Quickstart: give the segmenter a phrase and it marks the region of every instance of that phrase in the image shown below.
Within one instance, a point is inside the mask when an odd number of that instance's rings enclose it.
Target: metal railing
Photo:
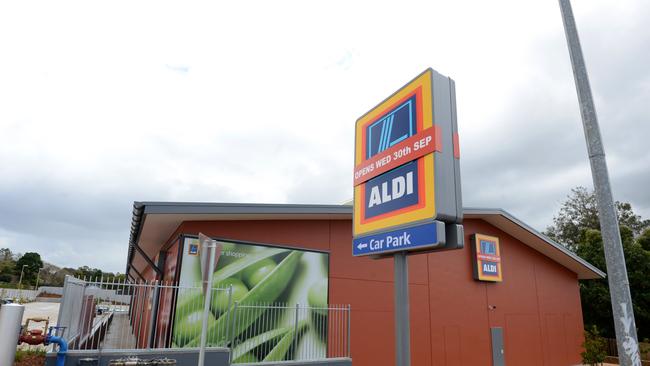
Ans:
[[[130,349],[153,348],[171,348],[179,339],[186,340],[195,338],[200,330],[200,324],[203,308],[203,290],[201,286],[184,286],[160,281],[137,283],[99,279],[82,279],[67,277],[64,286],[58,320],[58,325],[62,330],[64,336],[70,344],[70,349]],[[179,296],[198,300],[182,303],[182,310],[199,320],[198,330],[195,323],[184,322],[174,328],[173,308]],[[214,288],[211,295],[216,300],[229,296],[230,289]]]
[[[233,309],[232,324],[229,328],[230,344],[232,348],[231,358],[233,363],[248,363],[260,361],[303,360],[312,360],[329,358],[350,357],[350,306],[344,306],[312,307],[282,303],[264,304],[243,304],[235,303]]]
[[[0,299],[10,299],[16,301],[32,301],[36,298],[37,294],[37,290],[10,289],[6,288],[0,288]]]
[[[195,286],[182,286],[174,283],[156,282],[137,283],[99,279],[81,279],[66,277],[58,320],[59,331],[70,344],[70,349],[94,349],[98,350],[174,348],[199,347],[205,300],[202,283]],[[207,347],[231,347],[232,363],[287,360],[310,360],[350,356],[350,306],[312,307],[298,304],[233,302],[231,288],[212,288],[211,305],[208,314]]]

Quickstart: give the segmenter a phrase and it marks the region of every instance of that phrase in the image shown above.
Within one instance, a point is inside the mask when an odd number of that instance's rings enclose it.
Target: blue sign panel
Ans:
[[[416,132],[416,120],[415,95],[412,96],[389,113],[367,127],[367,159],[381,152],[415,134]]]
[[[364,211],[364,219],[368,219],[388,212],[392,212],[407,207],[418,204],[418,163],[413,161],[392,170],[370,180],[365,184]]]
[[[494,262],[484,261],[482,261],[482,269],[483,275],[494,276],[498,276],[498,263]]]
[[[494,242],[485,240],[481,240],[480,242],[481,252],[483,254],[493,255],[497,255],[496,250],[496,243]]]
[[[354,238],[353,243],[353,256],[375,255],[399,251],[418,249],[440,246],[444,244],[444,240],[440,240],[440,234],[444,238],[444,231],[439,233],[438,224],[444,229],[444,224],[438,221],[420,225],[378,234]]]

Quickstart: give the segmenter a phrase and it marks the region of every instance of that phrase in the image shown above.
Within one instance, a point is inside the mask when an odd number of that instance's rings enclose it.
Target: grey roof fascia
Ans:
[[[135,251],[134,246],[139,239],[142,224],[147,214],[306,214],[325,214],[352,215],[352,205],[325,205],[303,204],[260,204],[238,203],[217,203],[195,202],[160,202],[156,201],[144,202],[135,201],[133,204],[133,212],[127,259],[126,273],[128,273]]]
[[[127,255],[127,262],[126,269],[125,273],[129,274],[129,271],[135,252],[134,246],[139,236],[141,230],[141,226],[144,219],[144,203],[135,201],[133,204],[132,217],[131,230],[129,240],[129,247]]]
[[[565,247],[565,246],[553,240],[542,234],[508,212],[503,209],[497,208],[464,208],[463,210],[464,214],[473,215],[500,215],[526,230],[537,237],[555,248],[587,268],[601,277],[605,278],[606,274],[593,265]]]
[[[211,203],[189,202],[140,202],[144,207],[144,214],[247,214],[347,214],[352,215],[352,206],[348,205],[324,205],[302,204],[257,204],[235,203]]]

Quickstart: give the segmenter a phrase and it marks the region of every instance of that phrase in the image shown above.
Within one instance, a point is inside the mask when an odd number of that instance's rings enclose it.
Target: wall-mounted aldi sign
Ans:
[[[435,240],[427,240],[432,247],[444,245],[446,236],[462,243],[462,208],[454,81],[449,78],[428,69],[356,121],[355,140],[354,197],[354,219],[353,229],[355,241],[354,255],[376,254],[372,251],[360,251],[357,247],[357,240],[361,244],[370,236],[389,232],[407,227],[418,232],[424,232],[435,226],[436,221],[455,226],[451,229],[438,230]],[[419,225],[423,225],[422,229],[414,229]]]
[[[503,277],[501,263],[501,256],[498,238],[481,234],[476,234],[471,237],[472,258],[474,270],[474,278],[479,281],[502,282]]]

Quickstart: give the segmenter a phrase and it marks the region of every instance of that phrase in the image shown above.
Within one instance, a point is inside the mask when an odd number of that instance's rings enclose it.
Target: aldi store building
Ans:
[[[574,365],[580,363],[583,325],[578,281],[605,277],[601,271],[506,212],[499,209],[464,208],[465,247],[459,250],[411,254],[408,258],[409,270],[412,365],[492,365],[493,352],[503,350],[506,365]],[[224,246],[216,269],[256,253],[288,263],[295,257],[293,286],[269,301],[303,302],[308,291],[317,287],[329,304],[351,304],[351,355],[355,366],[391,365],[394,359],[393,260],[352,256],[352,205],[282,205],[160,202],[135,202],[134,207],[126,272],[132,281],[166,281],[181,283],[200,280],[200,264],[198,260],[197,235],[202,233],[220,241]],[[158,300],[162,305],[157,321],[147,326],[158,327],[159,333],[173,334],[173,310],[180,299],[162,295]],[[253,274],[243,281],[253,287],[257,280]],[[175,345],[184,346],[185,342],[178,340]]]

